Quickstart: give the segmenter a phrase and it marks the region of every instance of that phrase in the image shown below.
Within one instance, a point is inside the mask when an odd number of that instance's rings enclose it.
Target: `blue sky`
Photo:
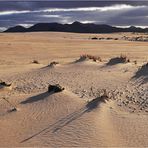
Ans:
[[[134,0],[128,1],[106,1],[108,0],[102,1],[81,1],[77,0],[73,1],[21,1],[15,1],[11,0],[13,1],[0,1],[0,28],[2,29],[17,25],[22,25],[28,27],[36,23],[43,22],[52,22],[67,23],[71,23],[75,21],[79,21],[83,23],[87,23],[106,24],[116,26],[144,26],[142,27],[148,26],[148,1],[132,1]]]

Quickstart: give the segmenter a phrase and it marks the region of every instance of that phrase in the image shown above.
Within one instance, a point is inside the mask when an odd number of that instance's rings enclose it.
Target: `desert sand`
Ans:
[[[148,42],[136,41],[129,41],[124,39],[124,36],[131,38],[137,36],[148,36],[144,34],[118,33],[110,34],[87,34],[65,33],[57,33],[52,32],[48,33],[0,33],[0,79],[7,84],[11,84],[11,86],[0,86],[0,147],[9,146],[36,146],[41,147],[45,146],[56,147],[114,147],[141,147],[148,146],[148,65],[145,64],[148,62]],[[66,89],[58,93],[48,93],[48,84],[59,84]],[[122,54],[126,55],[130,60],[130,62],[120,63],[109,63],[110,59],[121,55]],[[86,54],[101,57],[102,61],[95,62],[89,59],[79,59],[80,55]],[[104,89],[107,91],[108,99],[103,101],[99,100]],[[93,40],[90,38],[95,37],[118,38],[118,40],[111,39],[97,40]],[[98,98],[97,103],[89,104],[94,98]],[[54,61],[58,62],[58,64],[51,66],[50,63]],[[39,63],[31,62],[35,60]]]

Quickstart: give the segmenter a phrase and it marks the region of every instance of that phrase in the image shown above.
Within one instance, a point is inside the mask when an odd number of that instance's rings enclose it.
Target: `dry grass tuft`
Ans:
[[[100,92],[98,97],[95,98],[88,102],[87,102],[86,106],[88,111],[90,111],[97,108],[101,103],[104,103],[109,100],[110,96],[109,98],[109,94],[106,89],[102,89],[104,90],[100,90],[102,91]],[[91,90],[94,95],[95,97],[95,95],[92,89]]]
[[[58,62],[54,61],[50,63],[49,66],[54,66],[60,63]]]
[[[135,59],[134,64],[137,65],[137,60],[136,61]]]
[[[35,64],[40,64],[39,61],[35,60],[33,60],[32,63]]]
[[[121,54],[119,58],[122,63],[125,63],[130,62],[130,59],[125,55]]]
[[[129,57],[128,59],[126,55],[121,54],[119,57],[117,57],[110,59],[108,63],[106,64],[109,65],[113,65],[121,63],[129,63],[130,61]]]
[[[93,62],[99,62],[97,61],[101,62],[103,60],[98,56],[94,56],[86,54],[85,55],[81,55],[80,58],[80,60],[86,60],[87,59],[95,61]]]

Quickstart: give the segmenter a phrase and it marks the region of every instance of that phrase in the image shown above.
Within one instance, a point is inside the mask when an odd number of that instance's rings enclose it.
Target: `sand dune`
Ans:
[[[4,82],[12,83],[11,89],[0,89],[0,146],[31,146],[71,147],[93,147],[106,146],[110,147],[116,146],[127,147],[134,146],[139,147],[148,146],[148,123],[148,103],[147,98],[148,94],[147,71],[146,61],[147,59],[147,42],[142,43],[121,41],[93,41],[87,40],[90,35],[86,34],[56,33],[44,33],[44,37],[40,35],[43,33],[28,33],[26,34],[13,34],[14,37],[11,41],[12,34],[3,34],[3,39],[0,35],[0,45],[2,45],[2,53],[1,60],[6,62],[1,62],[0,77]],[[110,59],[121,54],[129,53],[130,62],[120,62],[115,64],[107,65]],[[97,62],[88,60],[77,61],[82,52],[88,54],[100,56],[103,61]],[[66,89],[58,93],[48,93],[48,84],[59,84]],[[101,100],[101,95],[105,89],[109,98]],[[54,61],[60,63],[51,65],[49,64]],[[37,60],[39,64],[32,63],[33,60]],[[113,34],[113,36],[122,36],[122,34]],[[137,64],[135,64],[134,60],[137,60]],[[86,49],[84,52],[84,46]],[[16,110],[13,110],[15,106]]]

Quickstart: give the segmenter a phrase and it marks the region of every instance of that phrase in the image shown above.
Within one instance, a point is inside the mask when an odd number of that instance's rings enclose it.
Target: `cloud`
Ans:
[[[86,21],[82,21],[80,22],[85,24],[86,23],[95,23],[95,21],[85,20]]]
[[[0,15],[8,15],[15,14],[28,13],[32,13],[47,12],[78,12],[89,11],[87,12],[92,11],[102,11],[100,12],[107,11],[113,11],[118,10],[122,11],[122,10],[126,11],[131,9],[144,8],[147,6],[134,6],[125,4],[121,4],[119,5],[115,5],[100,7],[86,7],[70,8],[50,8],[46,9],[34,10],[30,11],[32,10],[20,10],[0,11]]]
[[[108,22],[110,22],[111,25],[115,25],[116,24],[120,26],[133,26],[131,25],[138,26],[147,26],[148,22],[148,19],[146,17],[148,14],[148,6],[146,6],[142,8],[136,8],[132,10],[127,11],[120,13],[119,13],[116,15],[114,15],[109,17]]]
[[[143,8],[147,6],[135,6],[123,4],[119,5],[115,5],[102,7],[85,7],[71,8],[64,9],[62,8],[51,8],[39,11],[42,12],[74,12],[89,11],[101,11],[101,12],[105,11],[109,11],[122,10],[126,10],[124,11],[131,9]]]
[[[0,32],[1,32],[7,29],[6,27],[0,27]]]
[[[41,17],[52,18],[60,18],[62,16],[58,15],[51,15],[45,14],[47,15],[41,15]]]
[[[28,26],[34,24],[42,22],[52,22],[67,23],[71,23],[75,21],[79,21],[83,23],[92,23],[105,24],[117,26],[129,26],[133,25],[138,26],[147,26],[148,22],[148,5],[141,3],[136,2],[133,4],[125,2],[120,3],[110,2],[108,1],[104,3],[103,2],[97,3],[99,2],[89,2],[91,1],[83,3],[81,2],[74,3],[74,2],[70,3],[64,2],[59,3],[59,2],[52,3],[44,2],[46,3],[36,2],[18,2],[14,3],[7,2],[7,6],[6,3],[4,3],[0,2],[0,27],[7,27],[14,26],[20,24],[24,24],[24,26]]]
[[[8,15],[17,14],[27,13],[31,12],[27,10],[25,11],[20,11],[12,10],[10,11],[2,11],[1,10],[0,15]]]
[[[35,24],[31,24],[27,23],[29,24],[19,24],[17,25],[23,26],[27,28],[28,28],[34,25]]]

